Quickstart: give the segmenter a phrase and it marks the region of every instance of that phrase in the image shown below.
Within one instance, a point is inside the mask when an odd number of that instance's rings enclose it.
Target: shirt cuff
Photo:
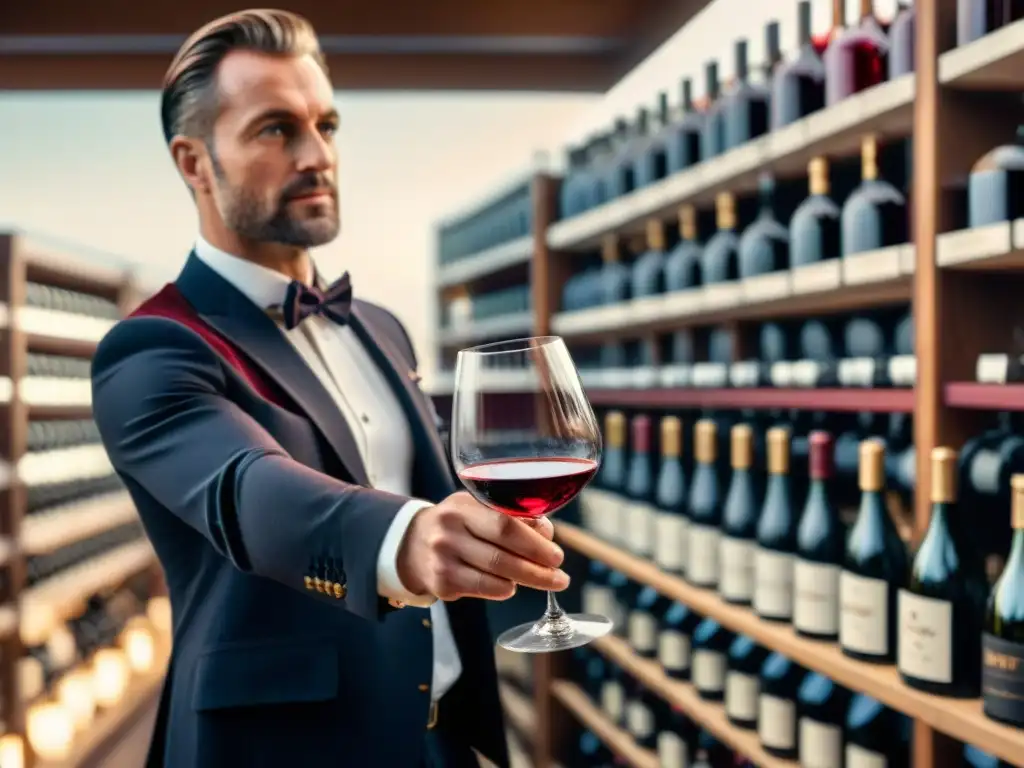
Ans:
[[[383,597],[403,602],[409,605],[426,608],[436,602],[436,598],[429,595],[417,595],[409,591],[402,583],[398,573],[397,558],[404,536],[416,513],[434,504],[416,498],[405,503],[394,518],[384,537],[379,553],[377,564],[378,592]]]

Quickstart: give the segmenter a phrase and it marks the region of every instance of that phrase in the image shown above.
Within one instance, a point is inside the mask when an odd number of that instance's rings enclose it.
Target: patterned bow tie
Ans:
[[[281,309],[285,326],[289,330],[293,329],[307,317],[316,314],[323,316],[341,325],[347,324],[349,318],[352,299],[352,289],[349,274],[347,272],[323,291],[315,287],[310,287],[296,280],[292,281],[288,287]]]

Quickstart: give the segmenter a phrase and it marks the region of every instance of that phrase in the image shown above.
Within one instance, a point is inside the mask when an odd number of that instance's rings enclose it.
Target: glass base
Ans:
[[[524,653],[546,653],[569,650],[585,645],[610,633],[613,628],[613,622],[608,618],[594,614],[576,613],[578,614],[565,614],[552,618],[546,616],[536,622],[522,624],[505,631],[498,637],[497,644],[509,651]]]

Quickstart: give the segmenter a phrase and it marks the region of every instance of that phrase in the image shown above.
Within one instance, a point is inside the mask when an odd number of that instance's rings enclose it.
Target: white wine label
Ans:
[[[674,630],[665,630],[660,633],[658,640],[658,659],[664,669],[668,672],[682,673],[689,670],[691,662],[690,655],[691,648],[689,636]]]
[[[838,380],[844,387],[873,387],[876,375],[876,360],[872,358],[847,358],[839,360],[838,371]]]
[[[686,743],[679,734],[668,731],[662,731],[658,736],[657,749],[659,768],[688,768],[688,748]]]
[[[774,387],[783,388],[791,387],[794,385],[793,374],[793,363],[786,361],[779,361],[771,364],[769,377]]]
[[[759,739],[764,746],[780,750],[796,749],[796,710],[795,703],[791,700],[783,699],[763,693],[759,698],[758,729]]]
[[[719,592],[725,599],[735,601],[748,601],[752,599],[754,586],[754,556],[756,547],[753,541],[722,536],[720,540],[720,559]]]
[[[1018,726],[1024,726],[1024,644],[997,637],[986,631],[982,638],[982,682],[984,710],[985,714]]]
[[[654,522],[657,510],[645,502],[627,502],[625,508],[623,538],[629,550],[639,556],[649,556],[653,553],[654,530]]]
[[[623,716],[624,705],[625,701],[623,686],[617,681],[612,680],[603,682],[601,693],[601,706],[605,713],[613,722],[618,723]]]
[[[845,768],[888,768],[888,762],[885,756],[855,744],[846,744],[845,749]]]
[[[842,768],[843,749],[841,728],[837,726],[819,722],[808,717],[801,717],[799,723],[799,763],[802,768]]]
[[[952,604],[948,601],[920,596],[901,589],[898,596],[898,652],[897,663],[900,671],[912,677],[936,683],[952,683]]]
[[[840,643],[842,647],[865,654],[884,655],[889,653],[888,640],[888,584],[883,580],[859,576],[844,570],[840,576]]]
[[[634,738],[641,739],[648,737],[654,732],[654,719],[653,714],[647,706],[639,701],[630,701],[627,707],[626,717],[628,730]]]
[[[794,562],[794,600],[793,623],[798,630],[819,635],[836,635],[839,631],[839,590],[840,568],[835,565],[815,563],[799,559]]]
[[[755,569],[754,609],[760,615],[777,619],[787,619],[791,617],[793,608],[793,567],[794,559],[791,554],[776,552],[759,547],[756,552]]]
[[[713,586],[717,583],[719,572],[719,550],[720,530],[715,527],[690,523],[688,533],[688,550],[687,577],[689,581],[699,586]]]
[[[726,677],[725,704],[726,713],[730,718],[743,722],[755,722],[758,716],[759,680],[757,676],[729,670]]]
[[[658,511],[654,519],[654,561],[661,568],[669,572],[681,572],[685,564],[684,551],[684,543],[687,520],[681,513],[674,513]]]
[[[888,365],[888,370],[890,381],[894,386],[905,387],[913,387],[916,382],[916,357],[913,355],[898,355],[890,358]]]
[[[723,693],[725,684],[726,658],[723,653],[700,649],[693,652],[692,680],[695,687],[700,691],[715,693]]]
[[[805,388],[812,388],[818,386],[819,381],[827,369],[827,364],[818,361],[810,360],[799,360],[791,363],[791,386]]]
[[[582,606],[585,613],[594,614],[609,617],[616,611],[615,592],[609,587],[591,582],[586,582],[582,590]]]
[[[656,652],[658,645],[658,629],[657,622],[651,614],[645,611],[634,611],[630,612],[628,623],[628,636],[630,644],[637,652],[646,654]]]

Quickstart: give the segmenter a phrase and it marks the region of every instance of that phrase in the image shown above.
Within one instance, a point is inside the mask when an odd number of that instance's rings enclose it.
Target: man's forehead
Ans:
[[[284,109],[300,112],[325,112],[333,108],[333,96],[330,81],[312,56],[283,56],[243,50],[230,52],[218,66],[217,81],[222,110],[232,108],[257,112],[269,108]]]

